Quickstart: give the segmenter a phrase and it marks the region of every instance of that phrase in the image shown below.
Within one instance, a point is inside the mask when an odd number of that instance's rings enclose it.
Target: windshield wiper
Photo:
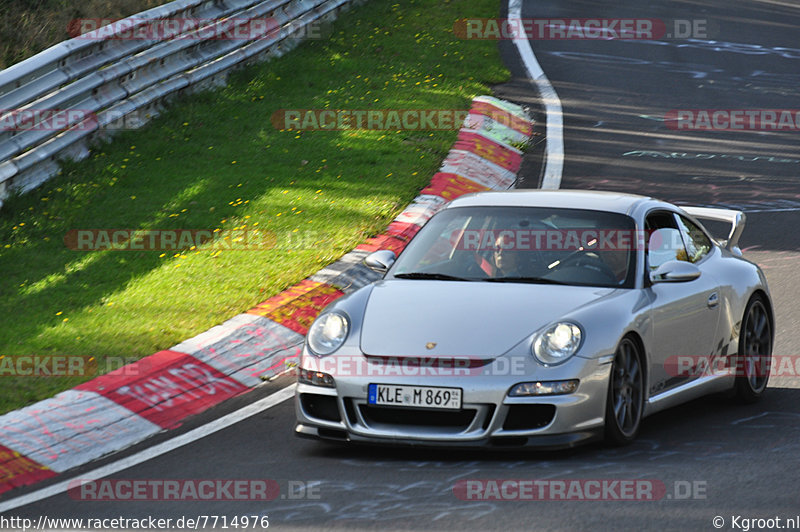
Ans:
[[[508,282],[528,283],[535,284],[546,284],[567,285],[571,284],[564,282],[541,277],[517,276],[508,276],[506,277],[487,278],[482,280],[489,282],[495,282],[499,283]]]
[[[464,281],[474,281],[474,279],[469,279],[450,275],[441,273],[427,272],[409,272],[407,273],[401,273],[393,275],[396,278],[409,279],[432,280]]]

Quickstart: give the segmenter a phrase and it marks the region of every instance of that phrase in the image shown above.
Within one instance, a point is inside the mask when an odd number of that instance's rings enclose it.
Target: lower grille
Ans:
[[[304,411],[308,416],[328,421],[337,422],[341,421],[339,410],[337,404],[336,397],[323,395],[303,393],[300,396],[301,405]]]
[[[360,413],[367,424],[374,425],[389,425],[413,427],[426,427],[457,428],[465,431],[474,420],[477,410],[473,409],[466,409],[454,411],[444,411],[425,409],[384,407],[367,405],[359,405]]]
[[[524,405],[519,404],[515,405],[510,405],[503,427],[504,430],[531,430],[544,427],[551,423],[555,415],[556,408],[554,405],[544,404]]]

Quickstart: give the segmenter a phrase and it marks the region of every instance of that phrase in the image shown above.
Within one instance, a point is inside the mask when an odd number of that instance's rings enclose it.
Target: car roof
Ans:
[[[576,190],[555,190],[523,189],[519,190],[481,192],[462,196],[450,202],[446,208],[473,206],[508,206],[566,208],[596,210],[630,215],[636,207],[646,203],[651,203],[663,206],[669,205],[650,197],[616,192]]]

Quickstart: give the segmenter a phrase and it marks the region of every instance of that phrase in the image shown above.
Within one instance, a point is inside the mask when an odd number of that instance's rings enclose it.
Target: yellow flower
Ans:
[[[63,312],[64,311],[60,311],[56,313],[56,316],[58,316],[62,314]]]

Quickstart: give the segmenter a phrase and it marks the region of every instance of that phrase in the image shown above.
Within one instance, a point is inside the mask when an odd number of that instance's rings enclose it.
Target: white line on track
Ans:
[[[546,161],[544,173],[541,185],[541,189],[558,189],[561,183],[564,155],[563,128],[563,118],[561,102],[555,90],[537,61],[529,42],[525,35],[518,34],[523,25],[519,24],[514,27],[513,41],[517,48],[530,79],[536,84],[545,108],[546,118],[546,150],[545,157]],[[522,0],[508,0],[508,20],[517,20],[521,19]]]
[[[147,461],[224,429],[252,416],[275,406],[292,397],[294,393],[294,386],[290,385],[258,401],[181,435],[143,450],[135,454],[98,468],[33,492],[0,503],[0,513],[8,511],[65,492],[70,487],[70,483],[78,479],[90,480],[103,478],[125,469]]]

